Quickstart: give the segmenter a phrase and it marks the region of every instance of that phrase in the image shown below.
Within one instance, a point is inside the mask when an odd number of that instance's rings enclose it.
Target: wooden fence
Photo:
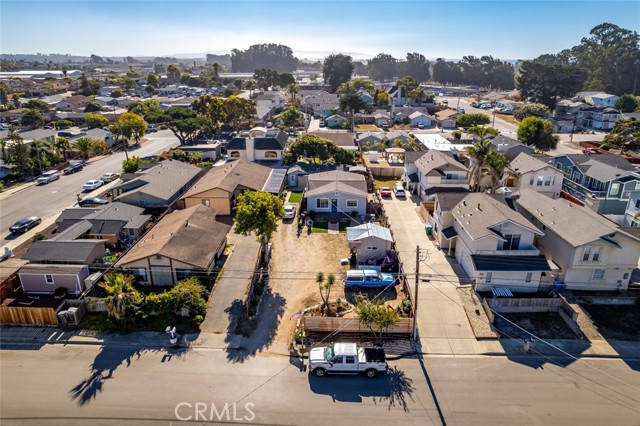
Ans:
[[[329,317],[317,317],[313,316],[309,317],[304,316],[303,319],[304,328],[307,333],[313,332],[318,333],[330,333],[334,332],[347,333],[365,333],[370,334],[371,332],[369,328],[361,323],[357,318]],[[402,335],[411,336],[413,329],[413,321],[409,318],[400,318],[396,324],[388,328],[383,334],[386,335]]]
[[[23,324],[46,325],[58,325],[58,320],[55,309],[50,307],[30,307],[8,306],[0,306],[0,323],[5,324]]]

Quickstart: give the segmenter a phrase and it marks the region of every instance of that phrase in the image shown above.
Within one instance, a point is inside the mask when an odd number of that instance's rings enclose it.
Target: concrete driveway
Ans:
[[[420,245],[421,253],[420,273],[421,277],[418,294],[418,332],[423,352],[433,354],[473,353],[480,350],[484,347],[476,340],[456,290],[461,285],[455,270],[461,274],[465,273],[459,265],[450,263],[443,252],[437,249],[426,234],[423,222],[418,212],[417,198],[398,199],[394,196],[383,201],[398,250],[413,291],[416,261],[416,246]]]

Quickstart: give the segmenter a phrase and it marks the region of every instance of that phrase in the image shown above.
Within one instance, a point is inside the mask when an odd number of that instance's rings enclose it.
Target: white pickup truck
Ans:
[[[368,377],[373,378],[380,372],[386,372],[388,368],[384,349],[370,348],[360,348],[354,343],[335,343],[327,347],[319,347],[311,350],[309,356],[309,370],[317,376],[321,377],[327,374],[356,374],[364,372]]]

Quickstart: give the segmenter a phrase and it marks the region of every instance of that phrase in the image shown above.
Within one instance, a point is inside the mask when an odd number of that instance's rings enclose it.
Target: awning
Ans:
[[[445,238],[445,239],[449,240],[453,238],[458,235],[454,228],[453,227],[449,227],[442,230],[442,234]]]
[[[497,287],[492,287],[492,292],[494,297],[513,297],[513,295],[510,289],[509,288]]]
[[[481,272],[550,272],[551,269],[544,255],[530,256],[484,255],[471,255],[475,270]]]

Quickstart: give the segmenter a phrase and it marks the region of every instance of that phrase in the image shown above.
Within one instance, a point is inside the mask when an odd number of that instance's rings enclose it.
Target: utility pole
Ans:
[[[418,297],[419,271],[420,259],[420,248],[418,245],[416,248],[416,258],[415,281],[415,285],[413,305],[413,311],[414,315],[413,322],[413,332],[412,336],[413,340],[417,340],[417,319]]]

